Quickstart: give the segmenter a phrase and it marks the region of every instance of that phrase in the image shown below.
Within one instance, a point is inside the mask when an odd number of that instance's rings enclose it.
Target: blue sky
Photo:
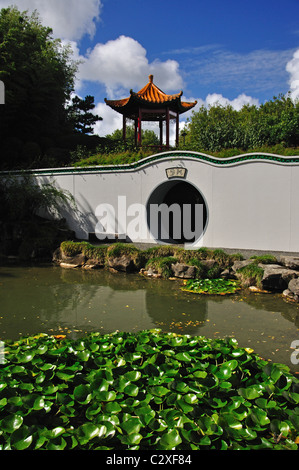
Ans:
[[[130,89],[137,91],[147,83],[149,74],[154,73],[154,81],[164,92],[176,92],[183,90],[185,100],[198,100],[198,106],[216,103],[230,104],[238,110],[244,103],[259,104],[291,89],[293,98],[299,97],[299,0],[150,0],[15,0],[14,4],[20,9],[37,9],[44,24],[53,28],[54,36],[71,43],[75,58],[82,61],[75,90],[79,96],[94,95],[97,106],[96,111],[105,119],[95,127],[98,135],[104,135],[122,126],[120,116],[105,105],[104,98],[128,97]],[[11,1],[0,0],[0,7],[10,6]],[[181,117],[183,126],[185,118]]]

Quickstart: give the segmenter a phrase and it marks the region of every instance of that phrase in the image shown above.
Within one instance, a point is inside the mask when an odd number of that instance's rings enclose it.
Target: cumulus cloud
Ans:
[[[101,0],[86,0],[82,1],[74,0],[16,0],[12,1],[8,0],[0,0],[0,8],[8,7],[12,4],[22,11],[27,10],[31,13],[35,10],[37,10],[42,23],[52,28],[54,36],[62,39],[75,40],[79,40],[86,34],[93,37],[96,31],[96,24],[99,19],[101,10]]]
[[[299,49],[294,52],[293,57],[287,64],[286,67],[287,72],[290,74],[289,82],[291,95],[292,99],[295,100],[299,99]]]
[[[136,91],[146,84],[148,74],[153,74],[155,80],[163,90],[180,90],[183,84],[179,69],[179,63],[173,60],[167,60],[163,62],[156,60],[150,63],[147,57],[147,52],[141,44],[133,38],[122,35],[116,39],[103,43],[96,44],[94,48],[88,51],[84,57],[80,56],[75,43],[73,42],[74,57],[82,60],[79,70],[78,78],[82,81],[98,82],[105,85],[108,99],[118,97],[120,91],[127,90],[136,87]]]

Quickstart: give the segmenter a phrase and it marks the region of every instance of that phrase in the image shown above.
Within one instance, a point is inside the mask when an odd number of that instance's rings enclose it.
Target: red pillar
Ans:
[[[177,112],[176,121],[176,147],[178,147],[179,143],[179,112]]]
[[[127,116],[123,115],[123,141],[126,142],[126,117]]]
[[[167,108],[166,111],[166,147],[169,148],[169,132],[170,128],[169,130],[170,124],[170,117],[169,108]]]
[[[162,150],[163,142],[163,121],[161,118],[159,122],[160,130],[160,146]]]
[[[135,119],[135,136],[134,134],[135,140],[135,147],[137,147],[138,139],[138,119]]]
[[[141,145],[142,143],[142,114],[141,109],[139,109],[138,126],[138,144]]]

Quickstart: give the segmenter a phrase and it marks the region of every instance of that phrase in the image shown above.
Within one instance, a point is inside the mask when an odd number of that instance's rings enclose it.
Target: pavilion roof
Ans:
[[[193,102],[182,102],[181,99],[183,93],[182,91],[176,94],[166,94],[153,83],[153,75],[149,75],[149,82],[138,92],[130,91],[130,95],[128,98],[117,100],[109,100],[105,99],[106,104],[116,111],[124,115],[129,118],[134,119],[138,118],[140,107],[149,112],[148,116],[148,120],[154,120],[161,116],[161,111],[166,110],[166,107],[175,112],[181,114],[193,108],[197,103],[197,101]],[[155,110],[157,111],[157,115],[155,115]]]

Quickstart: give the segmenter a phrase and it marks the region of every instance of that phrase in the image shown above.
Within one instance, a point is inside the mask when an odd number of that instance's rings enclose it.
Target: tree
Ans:
[[[89,134],[93,133],[93,125],[99,121],[103,119],[97,115],[89,112],[95,108],[94,100],[93,96],[87,95],[84,100],[76,96],[72,99],[72,103],[67,109],[69,122],[71,123],[75,131],[81,133],[85,134]]]
[[[142,146],[155,146],[159,145],[159,139],[155,132],[151,130],[147,129],[142,129]],[[135,131],[133,126],[129,125],[126,130],[126,141],[127,145],[131,146],[135,146]],[[111,134],[105,137],[113,141],[118,141],[123,144],[123,130],[117,129]]]
[[[40,21],[36,12],[29,16],[27,12],[21,12],[15,7],[0,10],[0,79],[5,83],[5,105],[0,106],[0,140],[1,160],[0,164],[2,168],[27,167],[32,163],[32,158],[23,154],[23,150],[27,143],[35,145],[35,154],[42,154],[48,146],[55,146],[55,139],[70,129],[65,108],[65,104],[69,99],[74,86],[74,79],[77,69],[77,65],[71,58],[72,53],[69,46],[63,46],[60,40],[53,39],[51,29],[41,25]]]
[[[191,150],[216,152],[225,149],[254,150],[264,146],[270,146],[281,145],[285,147],[294,147],[299,146],[299,102],[293,102],[289,96],[280,95],[279,98],[275,97],[258,107],[251,105],[244,105],[241,110],[237,111],[230,106],[213,105],[208,108],[202,106],[198,112],[193,112],[192,116],[187,126],[184,130],[186,132],[185,139],[186,143],[185,147]]]

